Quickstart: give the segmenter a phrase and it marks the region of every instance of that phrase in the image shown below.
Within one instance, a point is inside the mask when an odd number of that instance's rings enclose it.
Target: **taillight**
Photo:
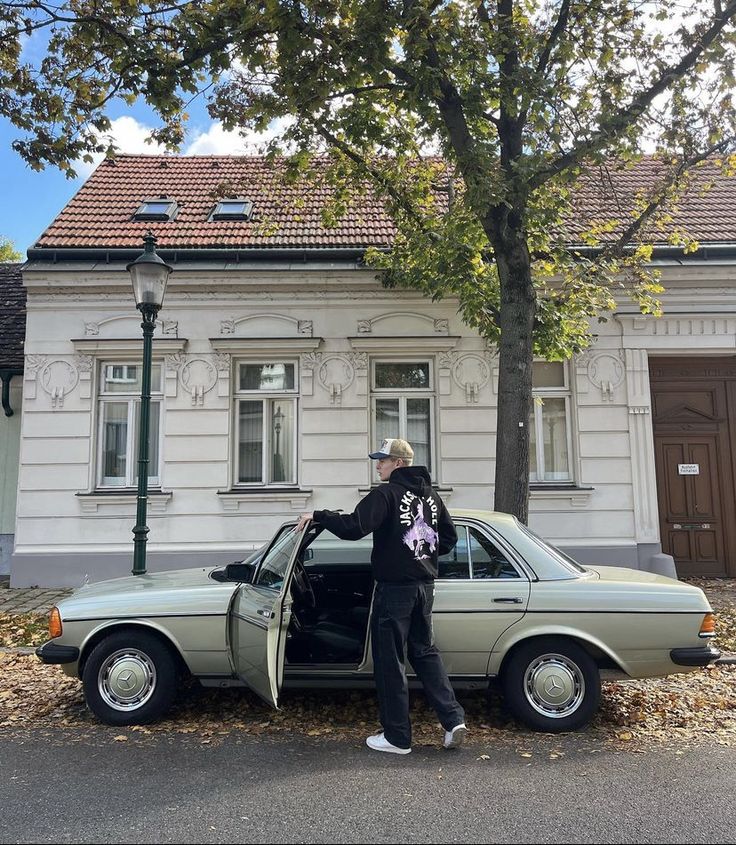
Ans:
[[[704,637],[711,637],[715,636],[715,615],[712,613],[706,613],[704,616],[700,627],[699,636]]]
[[[49,636],[51,639],[60,637],[62,633],[62,622],[60,613],[57,607],[53,607],[50,612],[48,627]]]

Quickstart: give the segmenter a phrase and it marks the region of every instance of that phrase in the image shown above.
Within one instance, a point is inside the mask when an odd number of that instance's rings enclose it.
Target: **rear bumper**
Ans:
[[[50,640],[36,649],[36,656],[45,664],[59,664],[72,663],[77,661],[79,657],[79,648],[71,646],[66,646],[57,644]]]
[[[684,666],[705,666],[717,660],[721,655],[720,651],[714,648],[708,646],[689,648],[681,648],[670,650],[670,657],[673,663]]]

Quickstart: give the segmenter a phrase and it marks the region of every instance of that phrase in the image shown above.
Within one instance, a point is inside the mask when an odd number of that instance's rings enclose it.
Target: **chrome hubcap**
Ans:
[[[524,692],[528,702],[539,713],[549,718],[563,718],[573,714],[580,706],[585,696],[585,681],[582,671],[576,663],[563,655],[557,654],[547,654],[537,657],[527,668],[524,678]]]
[[[130,711],[140,708],[152,696],[156,683],[156,672],[155,667],[149,656],[140,650],[131,648],[119,650],[110,655],[101,666],[98,677],[98,690],[104,702],[113,709],[121,711]]]

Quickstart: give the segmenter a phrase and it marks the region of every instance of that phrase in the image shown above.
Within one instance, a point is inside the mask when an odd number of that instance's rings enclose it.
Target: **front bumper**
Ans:
[[[673,663],[684,666],[705,666],[720,658],[722,652],[709,646],[702,647],[672,649],[670,652],[670,657]]]
[[[49,641],[36,649],[36,656],[45,664],[58,664],[73,663],[79,659],[79,648],[72,646],[66,646],[57,644],[52,641]]]

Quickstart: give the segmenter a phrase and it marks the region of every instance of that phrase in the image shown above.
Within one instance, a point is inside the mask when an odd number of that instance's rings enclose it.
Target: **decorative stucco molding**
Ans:
[[[689,353],[692,349],[692,339],[697,338],[698,347],[702,350],[716,349],[729,350],[736,348],[736,316],[724,314],[703,315],[683,314],[666,314],[660,317],[635,313],[617,313],[615,318],[622,328],[622,344],[625,349],[652,349],[652,350]]]
[[[449,321],[445,319],[436,319],[427,315],[414,312],[398,312],[392,311],[372,318],[359,320],[357,324],[357,334],[382,334],[391,336],[409,334],[424,334],[429,328],[433,334],[449,335]],[[377,327],[381,331],[376,331]]]
[[[659,541],[659,524],[654,447],[651,413],[651,398],[647,350],[640,349],[627,349],[625,353],[626,371],[627,402],[629,414],[629,441],[631,458],[632,488],[634,503],[634,518],[636,539],[637,543],[651,543]]]
[[[601,401],[606,402],[614,402],[614,391],[623,383],[625,377],[624,350],[616,350],[607,352],[601,352],[591,356],[587,368],[587,375],[590,382],[601,391]]]
[[[48,362],[38,373],[37,379],[43,389],[51,398],[53,409],[63,408],[65,396],[72,392],[79,382],[79,372],[73,364],[65,360],[57,359]]]
[[[449,368],[454,382],[460,389],[464,391],[467,404],[478,404],[480,391],[489,383],[491,375],[491,368],[489,364],[481,353],[468,353],[459,355],[455,353],[455,359]]]
[[[352,384],[355,378],[355,369],[346,355],[332,354],[324,356],[322,361],[316,370],[319,383],[328,393],[330,397],[330,403],[339,405],[342,401],[342,395]]]
[[[204,395],[214,388],[218,379],[218,371],[213,363],[202,357],[190,357],[179,369],[179,379],[182,386],[191,396],[191,404],[197,406],[204,406]]]
[[[220,320],[220,332],[222,336],[231,335],[237,337],[250,338],[267,337],[271,338],[284,337],[313,337],[313,324],[311,320],[300,320],[287,315],[275,313],[261,313]]]

